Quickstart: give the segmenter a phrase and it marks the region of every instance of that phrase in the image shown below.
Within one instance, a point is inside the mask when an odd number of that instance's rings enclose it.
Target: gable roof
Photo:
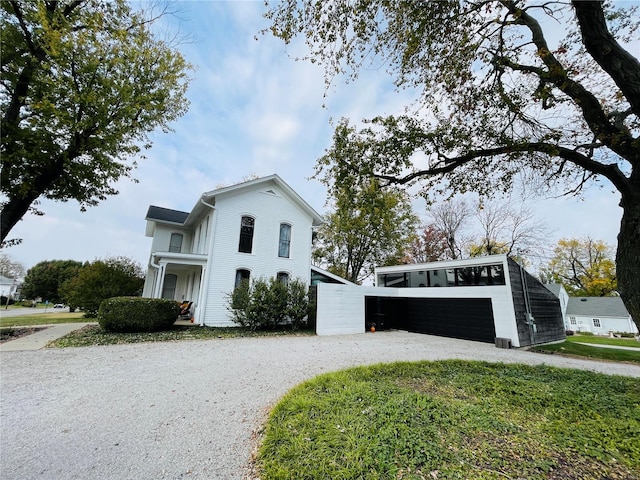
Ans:
[[[221,188],[203,193],[196,203],[185,222],[195,221],[208,206],[215,205],[217,197],[232,195],[242,191],[263,186],[266,188],[270,182],[295,203],[298,207],[309,215],[312,220],[312,226],[318,226],[324,223],[323,217],[312,207],[277,174],[263,177]],[[268,193],[276,193],[271,191],[267,190]]]
[[[622,300],[620,297],[570,297],[567,307],[566,315],[589,316],[596,317],[600,316],[605,317],[619,317],[628,318],[630,315],[626,309]]]

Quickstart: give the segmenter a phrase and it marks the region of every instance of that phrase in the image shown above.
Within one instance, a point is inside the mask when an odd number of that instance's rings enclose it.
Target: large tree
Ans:
[[[155,12],[134,11],[125,0],[35,0],[31,1],[3,0],[0,5],[2,59],[0,88],[2,173],[1,178],[2,202],[0,241],[4,242],[12,228],[30,209],[36,214],[38,200],[43,198],[62,201],[77,200],[83,209],[117,193],[112,184],[121,177],[130,177],[137,156],[142,148],[150,147],[148,134],[155,129],[169,130],[168,124],[184,113],[188,105],[185,95],[190,67],[173,45],[152,32],[151,24],[167,10]]]
[[[429,193],[474,190],[486,195],[510,190],[516,180],[537,180],[536,187],[562,188],[567,193],[579,193],[587,184],[605,180],[618,192],[623,210],[616,257],[619,291],[636,324],[640,323],[640,62],[623,46],[634,40],[638,25],[635,5],[630,10],[598,1],[548,2],[505,0],[389,2],[385,0],[338,0],[331,2],[306,0],[279,2],[266,13],[272,22],[271,32],[289,43],[297,34],[305,37],[312,58],[326,65],[328,78],[348,70],[356,77],[361,67],[381,66],[392,72],[398,85],[422,88],[422,108],[417,114],[375,118],[336,149],[354,142],[369,144],[365,155],[351,158],[353,170],[407,185],[419,179]],[[414,167],[417,152],[423,161]]]
[[[40,262],[28,270],[23,282],[22,295],[28,299],[34,299],[39,297],[51,303],[58,303],[62,301],[62,296],[59,290],[64,283],[77,275],[82,266],[82,262],[71,260],[49,260]]]
[[[117,256],[85,263],[74,277],[65,282],[59,289],[60,294],[65,302],[74,307],[80,307],[84,312],[86,317],[96,317],[101,301],[118,296],[140,296],[144,283],[144,271],[141,265],[128,257]]]
[[[471,256],[487,255],[503,253],[525,264],[533,257],[540,258],[547,245],[546,239],[549,235],[545,223],[536,219],[531,209],[523,203],[517,206],[508,201],[495,201],[493,202],[479,202],[476,213],[476,217],[481,231],[469,248]]]
[[[410,264],[415,263],[423,263],[439,261],[447,259],[447,252],[449,248],[449,243],[445,234],[433,224],[420,224],[414,233],[410,238],[410,243],[406,248],[405,253],[400,262]]]
[[[616,270],[611,247],[600,241],[588,237],[583,239],[561,239],[554,250],[554,255],[546,267],[541,271],[545,280],[562,284],[571,296],[608,296],[615,295],[617,290],[616,275]]]
[[[314,260],[329,271],[355,283],[359,283],[372,275],[376,265],[386,265],[399,262],[414,231],[418,220],[413,212],[407,194],[395,187],[381,187],[377,179],[371,178],[359,180],[357,176],[340,168],[342,163],[330,152],[319,161],[316,174],[328,187],[328,203],[333,210],[325,216],[325,222],[318,231],[313,253]]]
[[[448,258],[455,259],[463,256],[463,248],[468,239],[463,237],[465,229],[472,214],[472,212],[468,204],[465,200],[456,200],[444,201],[430,207],[427,213],[433,219],[433,223],[438,231],[442,232],[446,241]]]

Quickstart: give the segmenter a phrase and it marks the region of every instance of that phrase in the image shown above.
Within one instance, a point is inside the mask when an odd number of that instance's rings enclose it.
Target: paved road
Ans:
[[[347,336],[258,338],[156,343],[12,352],[0,352],[0,433],[0,479],[79,479],[243,479],[254,444],[254,434],[270,407],[292,387],[323,372],[359,365],[400,360],[433,360],[451,358],[552,365],[640,377],[640,366],[571,359],[516,350],[502,350],[488,344],[402,332],[379,332]]]
[[[16,309],[0,309],[0,318],[16,317],[36,314],[53,313],[69,313],[69,307],[64,308],[60,308],[54,309],[52,305],[45,309],[41,308],[28,308],[28,307]]]

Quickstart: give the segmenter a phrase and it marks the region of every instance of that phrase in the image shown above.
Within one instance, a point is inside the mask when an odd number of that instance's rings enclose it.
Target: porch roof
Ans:
[[[168,252],[156,251],[152,256],[151,263],[177,264],[184,265],[205,266],[207,262],[207,256],[203,254],[192,254]]]

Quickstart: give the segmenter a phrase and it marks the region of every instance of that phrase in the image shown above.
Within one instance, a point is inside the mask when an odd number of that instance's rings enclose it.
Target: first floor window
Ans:
[[[601,328],[601,324],[600,319],[595,319],[594,317],[593,322],[594,329],[595,328]]]
[[[235,288],[238,288],[243,282],[247,282],[248,283],[250,279],[250,271],[246,269],[238,269],[236,271],[235,284]]]
[[[573,316],[571,316],[570,319],[570,324],[572,325],[576,325],[576,318]]]
[[[291,232],[291,225],[285,223],[281,223],[280,226],[279,245],[278,256],[284,258],[289,258],[290,254]]]
[[[277,275],[277,281],[285,285],[288,285],[289,281],[289,274],[286,272],[278,272]]]
[[[162,298],[167,299],[175,299],[175,295],[177,284],[177,275],[173,274],[166,274],[164,280],[162,294]]]

